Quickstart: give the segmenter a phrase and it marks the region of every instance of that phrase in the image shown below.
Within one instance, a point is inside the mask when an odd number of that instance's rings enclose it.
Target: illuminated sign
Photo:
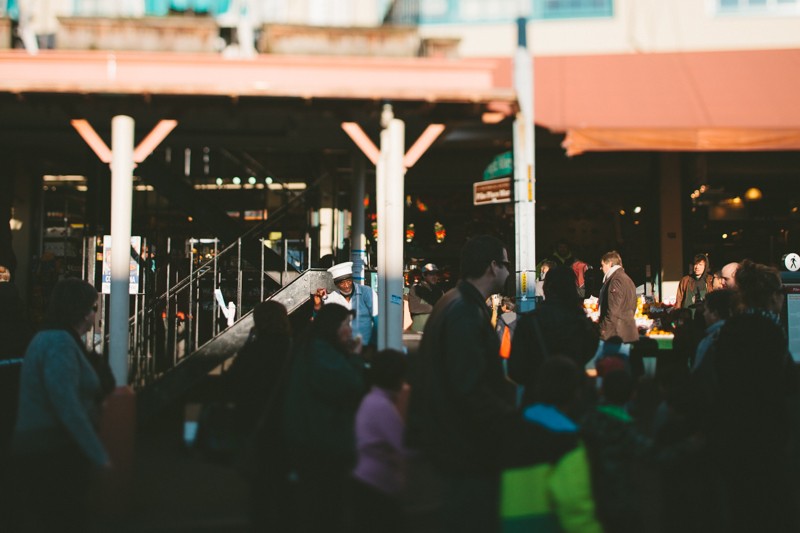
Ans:
[[[482,205],[508,203],[512,200],[511,178],[502,178],[499,179],[477,182],[473,184],[473,205]]]

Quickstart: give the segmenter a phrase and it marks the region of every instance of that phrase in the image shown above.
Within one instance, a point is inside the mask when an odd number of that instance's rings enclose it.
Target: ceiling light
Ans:
[[[749,201],[757,201],[761,199],[763,195],[761,190],[755,187],[750,187],[744,194],[745,199]]]
[[[271,176],[267,176],[265,179],[265,183],[268,185],[272,184],[273,182],[273,178]]]
[[[640,206],[636,206],[634,209],[634,213],[637,214],[641,213],[642,209]]]
[[[241,183],[241,179],[237,176],[238,177],[233,177],[232,181],[235,185],[239,185]]]
[[[255,177],[252,176],[248,178],[248,183],[251,185],[255,185],[256,181],[257,181]]]
[[[221,177],[217,177],[219,178],[216,178],[216,184],[217,186],[221,186],[223,183],[223,179]]]

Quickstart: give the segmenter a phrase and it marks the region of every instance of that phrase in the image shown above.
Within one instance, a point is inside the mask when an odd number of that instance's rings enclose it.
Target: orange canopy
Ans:
[[[708,52],[659,53],[577,56],[536,57],[534,65],[535,87],[535,123],[553,131],[566,133],[564,145],[569,155],[588,151],[659,150],[663,151],[772,150],[800,150],[800,105],[796,102],[800,91],[800,49]],[[512,62],[506,59],[496,72],[496,82],[500,85],[512,84]]]

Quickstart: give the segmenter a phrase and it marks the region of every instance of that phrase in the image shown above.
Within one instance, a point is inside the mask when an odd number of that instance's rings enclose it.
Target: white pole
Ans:
[[[365,239],[364,235],[365,219],[364,199],[365,195],[365,162],[364,157],[360,154],[354,155],[353,168],[353,191],[351,209],[351,228],[350,237],[351,259],[353,263],[353,275],[354,283],[363,284],[365,278],[364,273],[365,259]]]
[[[111,283],[109,329],[110,334],[109,347],[109,360],[112,372],[118,386],[128,385],[128,373],[129,307],[131,219],[132,211],[132,192],[134,137],[134,121],[131,117],[119,115],[112,119],[111,203],[111,235],[112,239],[111,258]]]
[[[403,223],[404,175],[403,157],[405,152],[404,122],[394,118],[390,105],[385,105],[382,117],[382,124],[385,128],[381,134],[381,156],[377,171],[378,246],[379,310],[379,326],[378,349],[390,348],[402,351],[403,285]]]
[[[518,20],[518,45],[514,58],[514,84],[519,105],[519,109],[513,127],[514,182],[516,245],[516,269],[517,307],[519,312],[526,312],[535,309],[535,176],[534,172],[535,140],[533,82],[533,59],[528,50],[526,33],[527,20],[521,16]]]

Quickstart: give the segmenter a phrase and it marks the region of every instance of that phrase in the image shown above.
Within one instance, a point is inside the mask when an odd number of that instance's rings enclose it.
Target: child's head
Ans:
[[[577,366],[570,358],[563,356],[554,356],[545,360],[541,367],[536,384],[537,400],[543,403],[554,405],[562,410],[566,410],[574,403],[578,396],[581,379],[581,374]]]
[[[370,373],[371,380],[374,385],[381,388],[391,390],[400,390],[405,380],[407,368],[407,360],[405,355],[397,350],[390,349],[386,349],[377,353],[371,360]]]
[[[630,401],[634,388],[634,381],[630,373],[624,369],[616,369],[607,373],[602,379],[602,394],[607,404],[618,405],[624,405]]]

